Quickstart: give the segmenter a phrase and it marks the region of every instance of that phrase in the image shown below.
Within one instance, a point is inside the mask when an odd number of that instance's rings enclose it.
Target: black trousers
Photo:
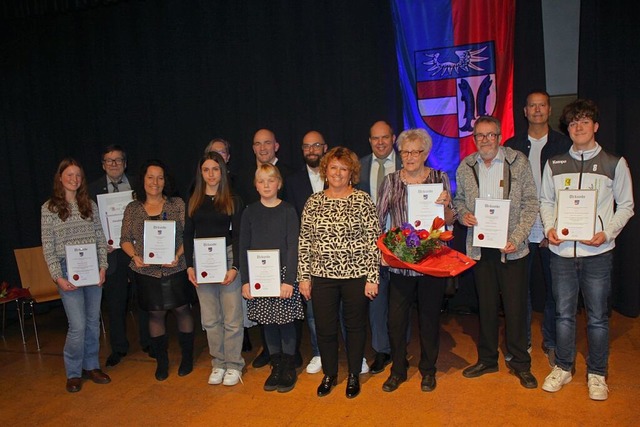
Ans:
[[[126,325],[130,297],[135,297],[135,285],[129,288],[129,277],[133,275],[128,266],[130,259],[121,249],[117,249],[108,255],[109,268],[107,272],[105,284],[103,286],[103,300],[105,304],[108,315],[109,329],[109,339],[112,352],[128,353],[129,349],[129,342],[127,338]],[[148,328],[148,314],[138,308],[137,303],[130,305],[138,311],[138,320],[140,343],[143,348],[150,344]]]
[[[121,249],[117,249],[108,255],[108,262],[110,267],[107,271],[106,280],[103,286],[103,295],[107,310],[109,321],[109,338],[112,352],[128,353],[129,345],[126,332],[126,319],[128,304],[129,289],[128,280],[128,268],[129,258]]]
[[[489,366],[496,366],[498,361],[499,327],[499,305],[501,296],[505,319],[506,349],[513,357],[509,364],[515,371],[530,371],[531,359],[527,349],[527,305],[528,297],[527,270],[528,256],[515,260],[501,262],[501,253],[496,249],[489,249],[483,248],[481,258],[474,267],[474,275],[476,288],[478,295],[480,326],[480,333],[478,345],[478,354],[479,362]]]
[[[336,279],[312,277],[312,302],[315,319],[318,345],[322,362],[324,375],[334,376],[338,373],[339,321],[339,314],[341,302],[343,309],[343,317],[346,334],[345,339],[349,370],[349,374],[360,374],[366,338],[368,299],[364,294],[366,278],[344,279]]]
[[[420,356],[419,369],[422,375],[435,374],[436,370],[435,366],[439,350],[440,314],[445,287],[445,279],[428,276],[420,276],[414,277],[391,273],[389,291],[389,310],[388,325],[392,359],[393,363],[391,370],[392,374],[407,379],[407,328],[411,318],[413,302],[417,302],[421,354]]]

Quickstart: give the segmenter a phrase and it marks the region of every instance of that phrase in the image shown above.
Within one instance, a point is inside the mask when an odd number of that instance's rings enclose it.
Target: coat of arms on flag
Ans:
[[[425,124],[435,132],[446,137],[459,138],[471,135],[475,119],[483,115],[493,115],[496,105],[496,71],[495,50],[493,41],[416,51],[415,58],[418,109]]]

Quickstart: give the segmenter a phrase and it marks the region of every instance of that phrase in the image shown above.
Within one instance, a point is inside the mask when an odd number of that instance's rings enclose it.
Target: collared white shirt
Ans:
[[[528,139],[531,145],[528,158],[532,169],[533,176],[536,186],[538,198],[540,198],[540,194],[542,174],[540,166],[541,152],[548,140],[548,134],[538,139],[534,138],[529,135]],[[544,238],[543,229],[540,214],[538,214],[535,222],[530,232],[529,239],[531,242],[538,243]]]
[[[324,184],[320,175],[319,171],[315,171],[307,165],[306,167],[313,193],[316,193],[323,190],[324,188]]]
[[[377,176],[379,167],[379,163],[377,162],[375,154],[372,154],[371,164],[370,179],[370,183],[371,197],[373,202],[376,203],[378,190],[377,185]],[[396,155],[395,150],[392,150],[390,154],[384,160],[385,176],[396,171],[396,161],[395,157]]]
[[[125,191],[132,190],[126,174],[123,174],[121,178],[120,179],[120,183],[116,182],[118,189],[119,192]],[[107,181],[107,185],[108,193],[112,193],[116,191],[114,191],[114,186],[110,183],[115,182],[107,175],[106,177]]]
[[[478,153],[477,160],[479,164],[479,198],[487,198],[502,199],[503,195],[504,183],[503,184],[504,175],[503,171],[505,158],[504,153],[504,148],[500,147],[496,156],[491,162],[490,166],[487,166]]]

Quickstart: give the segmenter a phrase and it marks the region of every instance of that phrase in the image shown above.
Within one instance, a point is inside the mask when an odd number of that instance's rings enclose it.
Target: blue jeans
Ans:
[[[540,247],[538,243],[531,242],[529,245],[530,252],[528,264],[528,284],[529,288],[527,314],[527,332],[528,344],[531,344],[531,320],[532,316],[531,293],[534,286],[532,282],[532,275],[533,266],[538,256],[540,258],[545,290],[545,302],[544,306],[542,327],[543,345],[544,349],[555,349],[556,345],[555,305],[552,290],[552,280],[550,268],[550,250],[546,247]]]
[[[82,287],[72,291],[63,291],[58,288],[68,321],[68,329],[63,354],[67,378],[80,378],[83,370],[100,369],[99,359],[100,311],[102,295],[102,288],[95,285]]]
[[[241,354],[244,334],[243,325],[243,300],[241,292],[241,280],[239,272],[234,281],[228,285],[222,285],[218,283],[200,284],[196,289],[200,305],[201,317],[201,323],[206,332],[210,354],[213,358],[211,365],[215,368],[243,370],[245,362]],[[232,266],[233,258],[230,245],[227,249],[228,261],[228,268]]]
[[[595,256],[575,258],[564,258],[551,253],[551,264],[553,293],[556,304],[556,330],[557,334],[556,363],[562,370],[571,371],[575,361],[576,347],[575,343],[576,331],[576,318],[578,298],[578,293],[582,291],[587,317],[587,334],[589,350],[586,360],[588,373],[600,375],[606,375],[607,371],[609,349],[608,300],[611,288],[612,251]]]

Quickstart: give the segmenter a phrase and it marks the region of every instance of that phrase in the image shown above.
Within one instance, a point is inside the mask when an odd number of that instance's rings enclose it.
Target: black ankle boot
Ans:
[[[283,354],[282,359],[283,363],[282,364],[280,378],[277,387],[277,392],[283,393],[291,391],[294,387],[297,380],[297,375],[295,367],[295,359],[294,355]]]
[[[181,347],[182,353],[182,357],[178,372],[178,376],[185,376],[192,372],[193,368],[193,358],[194,336],[194,332],[188,333],[179,332],[179,342]]]
[[[167,335],[163,335],[158,337],[151,337],[151,346],[156,356],[157,368],[156,367],[155,377],[158,381],[162,381],[168,378],[168,367],[169,363],[168,359],[167,342]]]
[[[282,365],[283,359],[281,354],[275,354],[271,356],[271,373],[265,382],[263,389],[266,391],[273,391],[277,389],[280,382],[280,377],[282,370]]]

